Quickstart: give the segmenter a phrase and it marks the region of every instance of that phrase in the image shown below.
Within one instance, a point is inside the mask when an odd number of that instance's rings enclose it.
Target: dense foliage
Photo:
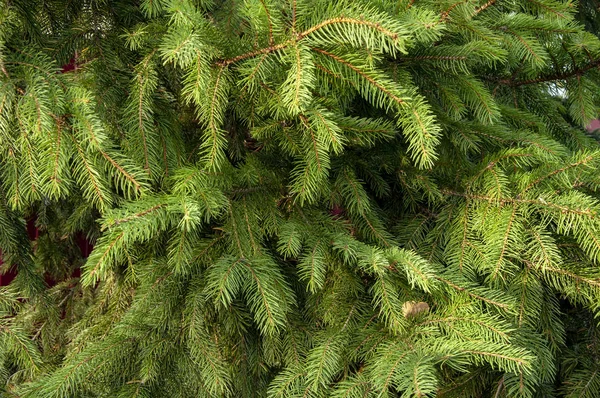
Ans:
[[[525,397],[600,397],[600,217],[600,147],[583,126],[597,116],[600,97],[600,47],[597,4],[557,0],[0,0],[0,245],[6,270],[18,273],[13,282],[0,290],[0,390],[5,397]],[[77,245],[83,233],[95,246],[86,260]],[[34,218],[40,235],[31,243],[24,224]]]

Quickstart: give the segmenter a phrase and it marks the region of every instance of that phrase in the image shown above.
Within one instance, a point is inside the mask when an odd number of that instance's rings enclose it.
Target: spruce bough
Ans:
[[[600,87],[600,41],[596,35],[597,17],[590,5],[558,0],[437,1],[213,0],[68,1],[2,0],[0,4],[0,247],[5,267],[18,273],[13,283],[0,289],[0,392],[7,397],[599,397],[600,225],[598,200],[600,153],[597,137],[582,128],[598,114]],[[83,258],[76,242],[82,232],[95,246],[89,257]],[[24,222],[35,218],[40,236],[30,243]]]

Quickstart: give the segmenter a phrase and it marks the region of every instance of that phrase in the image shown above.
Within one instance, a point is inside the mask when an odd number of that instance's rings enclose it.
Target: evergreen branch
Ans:
[[[34,356],[30,351],[32,347],[27,346],[27,344],[23,341],[22,336],[20,336],[13,330],[8,326],[4,325],[0,323],[0,330],[7,334],[10,334],[22,349],[22,350],[26,355],[31,365],[32,369],[39,370],[39,362],[41,362],[40,358],[34,358]]]
[[[216,65],[222,67],[226,67],[230,65],[246,59],[255,57],[259,55],[268,54],[282,50],[294,43],[294,40],[289,40],[282,43],[257,50],[243,54],[237,56],[232,58],[219,61],[216,62]]]
[[[316,67],[325,73],[337,79],[344,80],[346,80],[340,74],[336,73],[319,63],[315,63],[315,67]]]
[[[587,278],[570,271],[563,269],[558,268],[549,266],[547,266],[542,269],[542,271],[548,271],[567,276],[579,282],[582,282],[595,287],[600,288],[600,280]]]
[[[269,54],[265,53],[259,60],[256,64],[252,70],[244,80],[246,82],[244,85],[242,91],[241,89],[242,94],[246,91],[250,83],[258,73],[262,64],[263,64]],[[279,124],[279,121],[275,123]],[[260,0],[263,1],[265,0]]]
[[[233,227],[233,233],[237,246],[240,256],[244,257],[244,251],[242,247],[241,241],[238,234],[238,230],[235,219],[231,207],[229,209],[229,214]]]
[[[60,119],[56,118],[57,127],[56,146],[54,158],[53,163],[52,175],[50,178],[52,181],[59,182],[57,177],[59,172],[59,162],[61,145],[62,125]]]
[[[295,33],[296,33],[296,29],[297,11],[297,0],[292,0],[292,32]]]
[[[306,48],[296,44],[292,49],[294,55],[293,57],[292,66],[289,71],[288,77],[282,86],[282,101],[291,111],[293,115],[304,110],[305,106],[311,99],[310,91],[314,85],[313,64],[312,59]]]
[[[262,257],[243,263],[249,271],[252,283],[244,288],[248,302],[256,320],[260,331],[265,334],[272,335],[285,326],[288,296],[292,293],[281,278],[282,276],[279,272],[277,264],[271,259],[267,257]]]
[[[265,3],[265,0],[260,0],[260,2],[264,10],[267,17],[269,29],[269,45],[272,46],[274,45],[273,36],[273,28],[270,13],[268,8]]]
[[[360,370],[356,372],[359,376],[346,380],[341,381],[339,387],[332,396],[332,398],[344,398],[363,397],[367,397],[372,391],[371,383],[367,380],[360,376],[362,371]]]
[[[159,209],[166,207],[167,205],[166,203],[162,203],[154,206],[142,211],[120,219],[111,220],[113,221],[108,225],[110,227],[129,222],[135,219],[138,219]],[[102,229],[106,229],[105,225]]]
[[[512,87],[518,87],[524,85],[528,85],[555,81],[560,80],[566,80],[572,77],[577,76],[581,76],[591,69],[595,68],[600,66],[600,59],[591,61],[591,62],[583,66],[575,68],[569,71],[554,74],[535,78],[526,80],[514,80],[506,79],[498,80],[499,83]]]
[[[332,18],[324,21],[312,27],[297,35],[297,41],[329,25],[340,24],[348,24],[361,25],[369,27],[387,36],[393,40],[397,40],[399,38],[398,34],[382,27],[380,23],[368,21],[363,19],[359,19],[346,17],[340,17],[336,18]]]
[[[256,50],[227,59],[215,62],[218,66],[225,67],[243,60],[246,59],[255,57],[259,55],[273,53],[295,44],[308,37],[312,34],[329,25],[342,24],[352,24],[366,26],[373,29],[394,40],[398,39],[398,34],[382,27],[379,23],[369,21],[360,19],[345,17],[338,17],[325,20],[318,24],[311,27],[300,33],[296,34],[295,38],[286,41],[275,45],[271,45],[262,49]]]
[[[469,59],[467,56],[459,56],[445,55],[447,56],[441,55],[438,56],[434,55],[421,55],[423,56],[405,57],[399,58],[399,61],[409,61],[432,60],[440,60],[459,61],[463,61]]]
[[[318,172],[321,173],[323,169],[322,166],[321,162],[319,158],[319,153],[318,144],[313,130],[309,123],[307,118],[303,115],[299,115],[300,118],[307,130],[310,134],[312,149],[313,150],[316,161],[317,167]],[[308,168],[306,169],[310,172]]]
[[[218,288],[214,295],[215,297],[215,301],[220,302],[225,305],[228,305],[233,298],[228,296],[230,295],[226,292],[228,281],[234,270],[238,264],[244,264],[247,260],[241,257],[236,260],[231,262],[218,282],[219,283]]]
[[[509,241],[509,239],[511,228],[515,219],[516,214],[517,210],[517,206],[513,206],[513,209],[503,238],[501,250],[500,255],[495,265],[494,270],[492,274],[492,279],[495,279],[500,271],[502,264],[507,248]]]
[[[487,201],[491,203],[495,202],[501,205],[510,204],[533,204],[544,207],[555,209],[565,213],[569,213],[588,216],[592,218],[596,217],[596,211],[589,209],[576,209],[551,203],[544,200],[537,199],[539,200],[512,198],[496,198],[484,195],[470,194],[462,193],[446,189],[443,189],[442,192],[450,195],[463,197],[467,199],[471,199]]]
[[[407,356],[409,352],[406,352],[399,356],[390,368],[390,369],[386,377],[381,389],[383,391],[388,391],[389,388],[392,382],[392,378],[397,369],[400,364],[401,361]]]
[[[210,241],[211,242],[192,258],[190,262],[193,263],[197,261],[206,255],[209,251],[211,249],[220,241],[225,237],[221,235]]]
[[[146,136],[144,121],[144,100],[143,102],[144,90],[141,88],[144,87],[144,81],[141,72],[138,76],[139,91],[138,106],[138,131],[141,133],[143,146],[145,163],[144,164],[144,169],[150,174],[149,158],[148,153],[148,146]],[[154,52],[146,57],[146,58],[142,67],[146,68]]]
[[[502,354],[495,353],[490,351],[476,350],[465,350],[464,352],[477,355],[486,356],[497,358],[510,361],[515,362],[522,366],[526,366],[530,364],[530,362],[518,357],[514,357]]]
[[[363,217],[363,220],[367,225],[369,229],[373,234],[378,239],[382,242],[385,247],[391,247],[391,245],[382,233],[375,228],[371,222],[367,217]]]
[[[360,69],[351,63],[340,57],[334,54],[324,50],[315,47],[311,47],[312,50],[320,53],[326,56],[347,67],[359,75],[368,82],[375,87],[384,93],[398,104],[401,105],[405,103],[405,101],[394,94],[387,89],[370,76]]]
[[[473,372],[470,376],[458,383],[455,380],[452,382],[453,384],[444,389],[441,389],[439,393],[443,396],[445,394],[458,389],[460,388],[463,392],[464,391],[466,390],[465,386],[471,381],[481,376],[477,372]]]
[[[216,73],[213,69],[211,72],[214,76],[206,94],[209,98],[198,98],[196,103],[199,115],[207,127],[206,131],[204,134],[204,141],[201,143],[202,159],[208,169],[217,172],[225,159],[224,148],[226,141],[225,133],[222,129],[228,98],[229,82],[226,67],[222,66],[216,69]]]
[[[466,247],[468,243],[467,234],[468,236],[468,222],[469,218],[468,216],[469,208],[468,201],[465,205],[464,214],[462,220],[462,228],[463,232],[461,242],[461,249],[459,266],[459,270],[462,271],[464,263]]]
[[[600,368],[596,367],[591,375],[586,375],[586,377],[579,380],[574,386],[574,392],[583,397],[587,396],[587,391],[591,391],[593,395],[597,389],[596,387],[598,382],[595,376],[600,372]],[[585,384],[582,386],[583,382]],[[592,385],[595,383],[596,385]],[[568,383],[571,384],[573,383]]]
[[[551,240],[549,243],[547,237],[543,235],[542,230],[531,228],[527,230],[530,232],[534,239],[538,249],[540,250],[541,256],[542,265],[540,267],[544,270],[547,266],[551,266],[554,262],[552,254],[557,255],[554,253],[552,253],[552,247],[549,245],[553,242]]]
[[[592,154],[577,162],[569,164],[561,168],[555,170],[548,174],[537,179],[526,186],[521,192],[523,193],[527,191],[533,187],[538,185],[542,181],[573,168],[587,163],[591,160],[593,160],[596,156]]]
[[[36,116],[36,129],[38,133],[42,133],[42,114],[40,102],[39,98],[30,90],[29,90],[22,94],[22,95],[31,97],[35,103]],[[17,91],[21,91],[20,87]]]
[[[89,141],[94,144],[91,149],[100,153],[101,156],[109,162],[114,169],[125,178],[125,180],[132,184],[137,194],[141,193],[144,186],[142,182],[138,181],[132,173],[126,170],[124,166],[120,164],[114,158],[109,155],[107,147],[107,141],[110,142],[105,133],[103,126],[100,122],[95,114],[94,109],[89,109],[94,103],[88,98],[90,94],[85,91],[82,93],[75,93],[72,102],[75,106],[74,124],[77,130],[82,132],[85,131],[86,135],[78,139],[85,141]]]
[[[506,33],[507,32],[513,35],[525,48],[535,61],[543,65],[544,61],[536,52],[535,52],[530,43],[529,43],[524,39],[522,35],[520,35],[516,32],[510,29],[506,29]]]
[[[135,189],[138,193],[142,191],[142,186],[131,173],[127,172],[119,163],[112,158],[109,154],[102,150],[99,150],[100,154],[120,173],[131,183],[134,185]]]
[[[199,349],[202,354],[203,362],[208,363],[208,365],[211,369],[211,375],[217,375],[214,380],[215,384],[214,391],[216,393],[227,393],[228,391],[227,385],[230,381],[223,364],[218,362],[217,359],[221,361],[223,360],[220,356],[215,359],[215,351],[213,350],[206,349],[205,345],[194,342],[196,344],[193,344],[194,349]],[[195,361],[200,367],[202,364]],[[219,354],[218,350],[216,353]]]
[[[435,276],[433,277],[445,283],[454,289],[458,291],[463,292],[472,297],[477,299],[494,305],[503,308],[508,309],[509,307],[507,304],[492,300],[477,294],[473,293],[466,288],[457,285],[446,279],[439,276]]]
[[[112,250],[115,245],[124,238],[125,234],[126,233],[122,232],[116,236],[106,248],[100,256],[96,263],[92,268],[87,274],[87,280],[93,281],[103,264],[105,260]],[[89,267],[86,263],[86,268],[90,268]]]
[[[348,184],[351,188],[353,198],[355,203],[353,206],[357,208],[360,215],[364,215],[364,212],[369,209],[369,202],[365,198],[363,194],[364,190],[356,185],[359,183],[355,180],[354,176],[350,177],[348,174],[349,172],[348,168],[345,168],[343,174]]]
[[[399,298],[398,300],[399,293],[392,280],[386,281],[386,276],[380,276],[372,287],[374,304],[380,307],[380,314],[390,330],[395,334],[399,334],[405,331],[406,325],[406,321],[400,309],[402,307]]]
[[[100,183],[95,172],[90,165],[79,143],[75,142],[76,147],[80,158],[86,172],[89,178],[89,181],[92,185],[93,189],[96,193],[95,198],[99,201],[100,209],[104,209],[109,204],[108,200],[100,187]],[[84,181],[80,181],[81,184]]]
[[[5,61],[4,64],[10,64],[26,66],[33,68],[45,75],[47,78],[45,79],[48,84],[51,80],[59,84],[64,90],[66,87],[57,77],[54,71],[49,71],[37,65],[31,63],[20,61]]]
[[[315,293],[322,288],[325,283],[326,264],[323,261],[323,249],[321,246],[322,242],[319,240],[314,243],[314,247],[304,257],[299,264],[300,268],[299,273],[300,278],[307,281],[308,286],[307,287],[310,292]]]
[[[561,18],[566,18],[568,17],[564,14],[546,5],[539,1],[535,0],[526,0],[528,1],[535,4],[541,8],[551,12],[551,13],[555,14]]]
[[[327,132],[328,141],[331,147],[336,154],[339,154],[343,149],[342,137],[338,134],[339,130],[337,125],[326,118],[322,110],[314,109],[310,112],[314,115],[316,115],[320,123],[320,127],[325,127],[321,129]]]
[[[5,61],[1,59],[0,60],[0,71],[4,74],[6,78],[10,79],[10,75],[9,75],[7,70],[6,69],[5,65]]]
[[[324,343],[313,348],[307,357],[307,364],[306,368],[308,385],[304,392],[304,397],[308,397],[310,392],[317,393],[320,387],[327,387],[335,375],[339,370],[339,363],[341,359],[344,332],[348,325],[357,305],[353,304],[349,311],[343,324],[335,332],[329,332]]]
[[[284,258],[291,257],[296,257],[300,253],[302,246],[302,238],[300,232],[299,233],[300,226],[292,222],[285,223],[280,229],[277,248],[278,252],[284,256]]]
[[[268,398],[287,398],[290,393],[290,389],[297,386],[306,375],[306,372],[303,370],[294,368],[289,370],[287,369],[277,375],[274,379],[269,388],[268,393]],[[284,382],[280,383],[283,378]]]
[[[316,391],[318,387],[318,383],[322,376],[322,374],[324,370],[325,360],[329,354],[328,350],[330,346],[333,342],[333,338],[329,338],[327,341],[326,345],[323,347],[322,352],[320,356],[319,362],[317,366],[317,372],[314,378],[314,383],[313,381],[312,388]],[[307,392],[309,391],[307,388]]]
[[[413,384],[415,388],[415,393],[418,398],[421,398],[425,396],[421,390],[419,386],[419,380],[418,375],[419,367],[415,366],[413,370],[413,375],[412,380],[413,378]]]
[[[117,340],[111,344],[107,345],[97,352],[88,356],[84,356],[80,361],[73,364],[70,364],[66,367],[60,369],[50,376],[51,379],[61,377],[60,383],[63,385],[67,385],[67,390],[73,389],[75,387],[70,379],[78,372],[80,368],[85,367],[90,362],[91,362],[114,349],[117,345],[122,345],[123,341]],[[44,385],[41,385],[42,388],[47,389],[52,388],[51,384]],[[128,339],[129,341],[133,341],[133,339]],[[103,358],[105,362],[107,358]],[[106,363],[101,361],[101,364]]]
[[[508,153],[503,153],[499,156],[495,156],[487,163],[486,167],[482,168],[478,173],[471,178],[467,184],[468,188],[472,186],[474,182],[486,172],[491,170],[499,164],[503,160],[514,158],[525,158],[533,156],[529,153],[524,153],[516,152],[518,153],[510,152],[506,152]]]
[[[446,22],[449,18],[449,14],[458,6],[469,2],[469,0],[462,0],[453,4],[447,9],[441,13],[440,23],[441,22]]]
[[[439,323],[452,323],[456,321],[464,322],[469,323],[473,323],[482,327],[490,330],[496,334],[500,335],[505,341],[509,341],[510,337],[508,333],[499,329],[498,328],[477,319],[463,317],[457,316],[449,316],[445,318],[432,319],[426,320],[418,324],[420,326]]]
[[[244,220],[246,224],[246,228],[248,232],[248,234],[250,238],[250,242],[253,250],[253,254],[257,254],[260,250],[260,246],[256,244],[252,230],[252,224],[249,219],[248,212],[247,204],[246,202],[246,198],[245,195],[242,199],[244,216]]]

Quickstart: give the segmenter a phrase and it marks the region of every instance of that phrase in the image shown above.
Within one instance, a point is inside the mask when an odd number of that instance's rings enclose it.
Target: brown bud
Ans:
[[[403,315],[407,318],[413,317],[421,313],[425,312],[429,310],[429,305],[425,302],[406,301],[402,307]]]

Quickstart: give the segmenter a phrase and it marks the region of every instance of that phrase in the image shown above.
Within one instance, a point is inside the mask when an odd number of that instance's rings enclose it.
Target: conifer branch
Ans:
[[[488,329],[497,334],[503,337],[504,340],[509,341],[510,337],[508,333],[496,327],[485,322],[479,320],[466,317],[456,316],[452,315],[444,318],[426,320],[418,324],[419,326],[423,325],[423,326],[432,324],[443,323],[453,323],[457,321],[460,322],[471,323],[476,324],[484,328]]]
[[[108,204],[105,195],[102,191],[101,187],[96,174],[91,166],[88,161],[79,143],[75,143],[78,153],[84,169],[87,175],[95,193],[95,197],[98,201],[101,209],[105,208]]]
[[[522,366],[526,366],[530,364],[529,361],[527,361],[521,358],[517,357],[513,357],[506,355],[496,353],[487,351],[479,350],[466,350],[465,352],[478,355],[494,357],[496,358],[505,359],[510,361],[515,362]]]
[[[392,40],[396,40],[399,38],[398,34],[385,28],[378,22],[373,22],[361,19],[346,17],[340,16],[342,17],[333,18],[325,20],[318,24],[313,26],[297,35],[297,40],[300,40],[321,29],[329,25],[342,24],[346,24],[361,25],[366,26],[375,30],[392,39]]]
[[[279,51],[308,37],[312,34],[329,25],[342,24],[350,24],[366,26],[375,30],[389,37],[393,40],[398,40],[398,34],[382,27],[379,23],[369,21],[360,19],[345,17],[338,17],[325,20],[318,24],[311,27],[304,31],[297,34],[295,38],[285,41],[281,43],[243,54],[228,59],[217,61],[218,66],[226,67],[234,63],[263,54],[267,54]]]
[[[448,280],[439,276],[435,276],[435,278],[445,283],[449,286],[458,291],[463,292],[472,297],[482,301],[493,305],[498,307],[507,309],[510,307],[505,303],[499,302],[482,296],[469,291],[469,289],[459,286]]]
[[[547,271],[562,275],[565,275],[579,282],[587,284],[596,288],[600,288],[600,280],[596,279],[587,278],[572,272],[566,270],[553,267],[544,267],[543,271]]]
[[[404,104],[405,101],[389,91],[388,89],[383,86],[370,76],[351,63],[340,57],[334,54],[324,50],[315,47],[311,47],[312,50],[320,53],[326,56],[347,67],[359,75],[367,81],[372,85],[388,96],[398,104]]]
[[[540,1],[534,0],[528,0],[528,1],[537,5],[541,8],[550,12],[556,15],[561,18],[566,18],[568,17],[564,14],[554,9]]]
[[[113,220],[109,225],[109,227],[116,226],[120,224],[126,223],[154,212],[159,209],[163,208],[167,206],[167,204],[163,203],[151,207],[147,209],[132,215],[122,218]]]
[[[569,164],[561,168],[555,170],[551,172],[546,175],[539,178],[527,185],[522,191],[522,194],[535,186],[538,186],[539,183],[558,174],[562,173],[568,170],[579,166],[587,163],[595,158],[595,155],[590,155],[577,162]]]
[[[566,80],[572,77],[581,76],[590,70],[595,68],[600,67],[600,60],[595,60],[585,65],[580,67],[576,67],[572,70],[554,74],[526,80],[512,80],[506,79],[498,80],[499,83],[512,87],[518,87],[523,85],[527,85],[550,82],[561,80]]]
[[[62,126],[62,121],[55,117],[57,128],[56,145],[55,154],[53,162],[52,176],[49,178],[53,181],[59,183],[58,179],[59,167],[59,159],[61,146]],[[0,109],[1,111],[1,106]]]
[[[297,11],[297,0],[292,0],[292,32],[295,33],[296,33],[296,29]]]
[[[216,62],[216,65],[222,67],[226,67],[230,65],[246,59],[255,57],[259,55],[268,54],[279,51],[294,43],[291,39],[282,43],[257,50],[243,54],[237,56],[232,58],[219,61]]]
[[[149,158],[148,151],[148,146],[144,122],[144,100],[143,102],[144,90],[141,88],[144,87],[144,79],[141,73],[137,76],[138,80],[139,89],[138,108],[138,131],[141,133],[144,152],[144,169],[150,174]],[[143,64],[143,67],[146,68],[153,54],[147,56]]]
[[[23,352],[26,353],[27,358],[30,364],[31,364],[31,368],[37,371],[39,370],[39,364],[40,360],[33,357],[32,353],[30,352],[31,348],[26,345],[24,341],[19,337],[11,327],[6,325],[0,324],[0,330],[4,333],[12,335],[14,339],[17,343],[21,347]]]
[[[87,279],[94,282],[97,278],[96,274],[99,272],[104,263],[104,261],[108,256],[115,246],[120,241],[124,238],[125,234],[126,233],[122,232],[116,236],[110,243],[102,253],[96,262],[91,268],[91,269],[87,274]]]
[[[494,280],[499,273],[501,269],[502,263],[504,259],[509,241],[510,232],[514,222],[517,210],[517,206],[513,206],[513,208],[506,229],[503,239],[500,254],[495,266],[494,270],[491,276]]]
[[[134,185],[135,189],[138,193],[142,191],[142,186],[132,174],[128,172],[107,153],[103,150],[99,150],[100,154],[120,173],[130,182]]]
[[[444,189],[442,192],[450,195],[463,197],[467,199],[471,199],[487,201],[491,203],[497,203],[501,205],[508,204],[534,204],[543,207],[559,210],[564,213],[570,213],[580,215],[584,215],[593,218],[596,216],[596,211],[589,209],[577,209],[548,202],[544,200],[537,199],[537,200],[530,199],[510,198],[496,198],[484,195],[468,194]]]
[[[442,22],[446,22],[449,18],[449,14],[458,6],[469,2],[469,0],[462,0],[451,5],[449,8],[442,12],[440,20]]]
[[[265,0],[260,0],[260,2],[264,10],[267,17],[269,29],[269,45],[272,46],[274,45],[273,36],[273,29],[270,12],[269,12],[268,8],[265,3]]]

